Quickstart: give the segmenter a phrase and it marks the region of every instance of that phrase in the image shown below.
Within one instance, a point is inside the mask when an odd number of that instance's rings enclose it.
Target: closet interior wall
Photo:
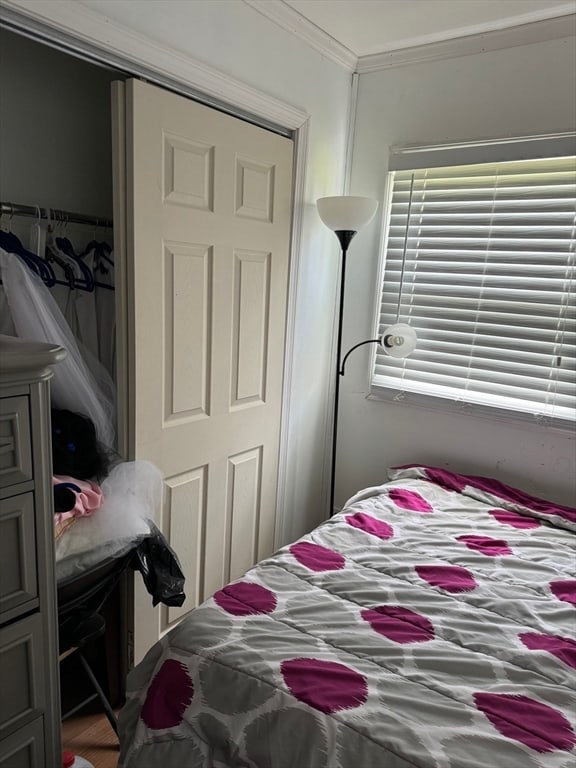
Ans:
[[[113,205],[112,188],[112,153],[110,81],[125,78],[122,73],[92,64],[0,27],[0,200],[17,204],[64,210],[112,220]],[[1,221],[2,228],[11,230],[27,246],[32,219],[4,214]],[[112,232],[96,232],[88,227],[69,223],[65,228],[61,222],[60,231],[65,230],[71,240],[107,234],[111,240]]]
[[[91,64],[4,29],[0,29],[0,155],[2,162],[0,181],[0,199],[28,205],[57,208],[105,218],[113,218],[110,81],[124,77],[121,73]]]
[[[112,151],[110,82],[125,77],[119,72],[92,64],[5,29],[0,28],[0,201],[66,211],[112,220],[113,205],[112,186]],[[60,221],[55,226],[55,235],[67,236],[77,248],[95,239],[105,240],[112,245],[113,231]],[[4,214],[0,220],[1,228],[16,235],[25,247],[29,246],[33,218]],[[62,292],[54,291],[54,296],[61,304]]]

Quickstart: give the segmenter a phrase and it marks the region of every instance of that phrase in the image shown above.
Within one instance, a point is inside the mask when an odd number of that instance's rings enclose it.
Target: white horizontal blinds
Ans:
[[[379,331],[397,320],[410,323],[418,335],[418,346],[408,359],[392,359],[378,349],[373,379],[374,384],[565,418],[576,418],[575,353],[576,334],[575,297],[576,157],[540,159],[399,171],[390,173],[391,189]]]

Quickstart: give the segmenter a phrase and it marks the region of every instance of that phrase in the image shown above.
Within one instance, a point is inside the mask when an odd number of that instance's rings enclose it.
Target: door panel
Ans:
[[[211,321],[210,311],[213,288],[212,273],[212,248],[201,245],[164,242],[164,348],[165,352],[164,379],[165,406],[164,415],[165,423],[209,414],[209,382],[211,351],[209,346]]]
[[[206,521],[206,509],[207,465],[176,476],[165,479],[167,497],[164,512],[163,527],[165,534],[177,549],[179,557],[186,573],[186,599],[182,606],[167,608],[162,620],[162,631],[178,621],[203,599],[203,571],[204,565],[203,550],[204,532]]]
[[[166,486],[161,526],[180,558],[186,575],[187,600],[182,608],[151,612],[149,597],[136,579],[135,656],[137,660],[164,631],[206,597],[272,551],[274,538],[292,192],[293,141],[140,81],[127,81],[125,95],[126,117],[128,308],[129,414],[127,420],[133,427],[129,440],[134,458],[151,460],[164,472]]]
[[[226,578],[230,580],[239,578],[258,558],[258,550],[261,506],[260,502],[261,482],[262,447],[230,457],[227,476],[228,482],[228,518],[231,529],[229,535],[230,545],[229,568]]]
[[[265,402],[266,370],[268,331],[268,310],[270,303],[269,292],[270,253],[259,253],[252,251],[234,251],[234,295],[232,368],[231,409],[255,404],[260,405]]]

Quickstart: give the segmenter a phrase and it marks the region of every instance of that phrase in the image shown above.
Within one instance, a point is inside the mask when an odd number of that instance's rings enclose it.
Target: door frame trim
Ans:
[[[167,47],[71,0],[0,0],[0,23],[7,28],[97,64],[110,66],[123,71],[128,75],[144,77],[154,83],[196,99],[201,102],[285,135],[291,135],[294,140],[293,203],[286,324],[286,330],[275,531],[275,548],[282,546],[287,528],[286,504],[288,443],[290,423],[292,369],[301,241],[302,237],[308,142],[309,114],[294,106],[260,91],[205,63]]]

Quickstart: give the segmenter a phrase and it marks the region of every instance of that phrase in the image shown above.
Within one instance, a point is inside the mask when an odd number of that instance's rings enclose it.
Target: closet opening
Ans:
[[[126,79],[126,74],[113,68],[91,63],[0,27],[0,238],[3,268],[0,290],[0,334],[16,335],[15,315],[23,322],[53,323],[58,310],[67,330],[89,357],[96,375],[101,377],[107,394],[113,403],[116,373],[113,201],[112,186],[111,81]],[[126,646],[125,608],[126,584],[116,586],[105,606],[106,632],[85,648],[85,656],[113,706],[120,704],[124,689]],[[94,691],[75,653],[60,661],[62,713],[64,717],[94,697]],[[49,307],[14,286],[3,269],[21,268],[30,271],[23,276],[40,277],[57,309],[49,313]],[[55,528],[58,581],[68,579],[86,551],[73,548]],[[84,393],[77,387],[76,397],[80,408],[92,394]],[[116,429],[112,406],[107,416],[112,431]]]

